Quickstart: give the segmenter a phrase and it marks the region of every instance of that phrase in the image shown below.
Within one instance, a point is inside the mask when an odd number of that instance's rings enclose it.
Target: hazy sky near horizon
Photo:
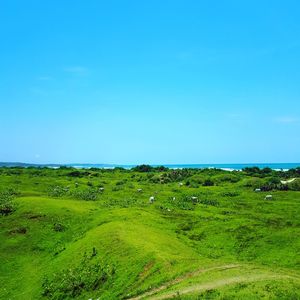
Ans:
[[[0,2],[0,106],[1,110],[0,127],[0,161],[17,161],[37,163],[118,163],[122,164],[149,163],[222,163],[265,162],[300,162],[300,1],[242,1],[238,0],[200,1],[195,0],[107,1],[9,0]]]

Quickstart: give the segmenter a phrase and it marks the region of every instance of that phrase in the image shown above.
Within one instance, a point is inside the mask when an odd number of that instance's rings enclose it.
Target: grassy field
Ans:
[[[300,299],[300,178],[300,169],[283,172],[276,172],[268,169],[260,170],[253,168],[238,172],[229,172],[218,170],[171,170],[142,166],[132,170],[102,170],[98,169],[80,170],[69,168],[52,169],[24,168],[0,168],[0,280],[0,299],[169,299]],[[272,195],[272,200],[265,200],[265,195]],[[281,180],[288,181],[282,185]],[[153,203],[148,199],[154,197]]]

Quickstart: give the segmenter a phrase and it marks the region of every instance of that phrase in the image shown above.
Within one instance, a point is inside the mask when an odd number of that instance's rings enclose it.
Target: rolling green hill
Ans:
[[[300,177],[299,170],[284,172],[250,169],[240,172],[229,172],[218,170],[169,170],[162,168],[145,168],[105,170],[96,169],[78,170],[71,168],[48,169],[44,168],[0,168],[0,261],[0,299],[167,299],[171,298],[184,299],[300,299],[300,203],[299,180],[283,185],[279,181]],[[274,196],[271,200],[264,200],[267,194]],[[154,197],[153,203],[148,199]]]

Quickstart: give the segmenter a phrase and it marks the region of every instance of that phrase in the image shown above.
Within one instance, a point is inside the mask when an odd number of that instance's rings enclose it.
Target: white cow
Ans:
[[[191,200],[194,202],[192,203],[196,203],[198,201],[198,197],[193,196],[192,198],[191,196]]]
[[[152,196],[149,198],[149,203],[152,204],[154,202],[155,198],[156,197]]]
[[[273,196],[271,195],[266,195],[265,198],[265,200],[272,200]]]

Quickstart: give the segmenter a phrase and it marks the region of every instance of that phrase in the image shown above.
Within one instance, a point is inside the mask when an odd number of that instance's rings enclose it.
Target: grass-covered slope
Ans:
[[[184,299],[300,299],[300,210],[299,169],[287,173],[253,169],[233,173],[217,170],[169,170],[140,167],[135,170],[78,170],[66,168],[52,169],[0,168],[0,280],[0,299],[166,299],[174,297]],[[291,178],[297,178],[287,185],[279,182]],[[272,200],[264,200],[267,194],[273,194]],[[155,199],[153,203],[148,202],[152,195]]]

